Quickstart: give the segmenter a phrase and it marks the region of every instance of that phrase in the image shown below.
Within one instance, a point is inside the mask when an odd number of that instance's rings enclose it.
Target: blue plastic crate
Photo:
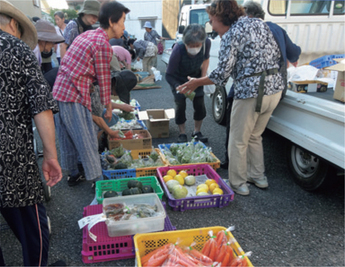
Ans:
[[[136,169],[120,169],[118,170],[102,170],[102,174],[108,179],[114,179],[125,178],[129,178],[136,177]]]
[[[311,65],[319,69],[332,66],[338,63],[333,59],[344,58],[345,58],[345,54],[339,54],[337,55],[329,55],[318,58],[310,62],[309,65]]]

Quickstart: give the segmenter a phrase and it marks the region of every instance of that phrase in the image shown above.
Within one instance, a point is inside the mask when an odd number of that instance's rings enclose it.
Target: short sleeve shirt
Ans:
[[[218,85],[225,86],[229,78],[232,77],[234,81],[235,99],[240,99],[257,98],[260,78],[254,75],[270,69],[279,69],[279,65],[281,54],[278,46],[268,26],[262,20],[254,18],[240,17],[222,37],[219,53],[219,59],[217,68],[210,73],[209,79]],[[264,95],[272,95],[284,89],[284,83],[281,73],[266,76],[264,86]]]
[[[91,107],[90,88],[92,88],[92,84],[97,81],[100,87],[100,100],[103,105],[110,103],[111,87],[110,62],[112,58],[113,52],[109,43],[108,34],[101,28],[91,31],[87,31],[77,36],[67,51],[61,62],[58,74],[53,87],[53,95],[56,100],[63,102],[72,102],[79,103],[88,108],[90,112],[92,111]]]
[[[17,38],[7,33],[0,30],[0,49],[1,53],[0,60],[0,170],[0,207],[4,208],[23,207],[33,205],[43,201],[43,191],[42,182],[34,151],[32,118],[36,115],[47,110],[52,110],[54,113],[58,111],[58,107],[52,96],[49,85],[46,82],[38,65],[37,59],[29,47],[23,42]]]
[[[67,25],[64,31],[64,32],[63,36],[65,40],[65,43],[69,46],[71,45],[75,38],[79,35],[78,26],[77,22],[75,20],[71,20]]]

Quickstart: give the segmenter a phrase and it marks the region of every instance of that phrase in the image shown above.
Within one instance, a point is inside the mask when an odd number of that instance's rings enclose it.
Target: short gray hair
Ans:
[[[0,26],[4,26],[8,25],[11,21],[11,17],[8,16],[4,14],[0,13]]]
[[[243,6],[245,10],[246,15],[252,17],[256,18],[260,18],[264,20],[265,14],[264,10],[263,10],[261,5],[259,3],[252,1],[246,1],[243,5]]]
[[[206,33],[204,27],[198,24],[191,24],[187,26],[183,33],[183,37],[182,39],[184,44],[189,45],[191,44],[202,43],[205,41],[206,37]]]

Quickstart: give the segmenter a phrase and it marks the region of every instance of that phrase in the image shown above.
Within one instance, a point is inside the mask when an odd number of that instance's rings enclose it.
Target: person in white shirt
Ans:
[[[55,25],[56,33],[59,34],[61,36],[63,36],[66,25],[65,20],[64,13],[60,11],[59,11],[54,14],[54,15],[56,26]],[[60,53],[60,44],[57,44],[54,48],[56,52],[56,56],[59,64],[60,65],[61,58]]]

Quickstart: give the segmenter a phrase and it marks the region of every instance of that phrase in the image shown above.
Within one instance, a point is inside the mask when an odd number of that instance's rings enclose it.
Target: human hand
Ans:
[[[121,104],[121,108],[119,108],[123,111],[129,112],[133,112],[134,111],[134,107],[128,104]]]
[[[62,173],[61,168],[57,159],[47,159],[43,158],[42,167],[42,169],[44,177],[47,182],[46,184],[51,187],[58,183],[62,178]]]
[[[196,81],[197,79],[189,76],[187,77],[189,81],[177,87],[176,90],[181,93],[184,94],[193,92],[198,86],[197,87]]]
[[[117,139],[115,138],[121,138],[121,136],[119,134],[119,130],[113,131],[115,130],[110,130],[108,133],[108,134],[111,139],[113,138]]]
[[[298,63],[298,61],[297,61],[293,63],[291,61],[290,63],[295,67],[297,67]]]

